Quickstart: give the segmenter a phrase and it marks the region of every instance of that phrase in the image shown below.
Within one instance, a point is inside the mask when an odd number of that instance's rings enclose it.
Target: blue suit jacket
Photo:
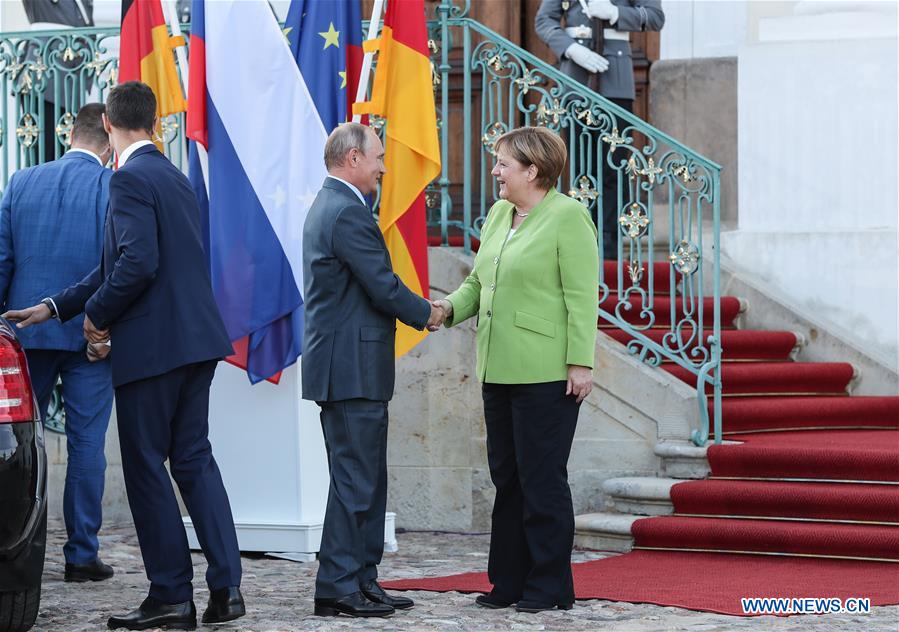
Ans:
[[[345,184],[328,177],[309,210],[303,229],[304,313],[304,335],[302,361],[302,397],[317,401],[338,401],[357,398],[388,402],[393,396],[395,377],[394,359],[396,318],[417,329],[424,329],[432,311],[429,302],[408,289],[393,271],[389,254],[381,232],[368,209]]]
[[[85,153],[69,152],[58,160],[15,172],[9,182],[0,205],[0,299],[4,310],[26,308],[80,280],[98,265],[101,256],[104,225],[108,203],[108,186],[112,172],[99,164],[97,160]],[[81,318],[65,323],[54,322],[18,331],[24,348],[77,351],[85,347]]]
[[[54,296],[61,320],[66,321],[83,310],[99,329],[110,328],[113,382],[115,386],[162,374],[181,366],[225,357],[233,352],[213,296],[203,244],[199,207],[188,179],[151,144],[137,149],[122,167],[112,175],[109,185],[110,197],[102,261],[98,267],[79,283]]]

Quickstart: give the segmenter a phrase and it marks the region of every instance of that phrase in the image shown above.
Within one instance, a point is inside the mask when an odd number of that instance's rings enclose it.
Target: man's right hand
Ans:
[[[39,324],[45,322],[51,318],[51,312],[47,305],[41,303],[34,306],[21,310],[11,310],[2,314],[2,317],[10,321],[17,323],[17,328],[23,329],[32,325]]]
[[[601,73],[606,71],[609,67],[609,63],[607,59],[584,46],[575,42],[571,44],[565,52],[567,57],[591,73]]]

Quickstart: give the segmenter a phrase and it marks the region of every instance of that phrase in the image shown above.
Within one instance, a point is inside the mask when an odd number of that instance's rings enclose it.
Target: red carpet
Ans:
[[[856,428],[869,427],[899,428],[899,397],[876,397],[872,396],[806,397],[799,396],[789,397],[780,396],[774,397],[728,398],[723,401],[723,426],[725,434],[752,432],[762,430],[783,430],[825,428]],[[899,438],[893,445],[899,450]],[[743,440],[738,435],[735,440]]]
[[[848,385],[853,376],[853,366],[847,363],[750,362],[746,363],[723,363],[722,368],[722,382],[725,395],[768,394],[835,394],[844,395]],[[662,368],[687,383],[695,385],[696,380],[695,375],[679,365],[663,365]],[[711,385],[706,390],[711,393]]]
[[[899,528],[890,526],[791,521],[665,516],[638,520],[631,527],[635,547],[672,549],[676,550],[689,549],[740,553],[755,552],[899,561]]]
[[[842,481],[880,481],[899,482],[899,430],[811,430],[791,432],[775,432],[753,435],[740,435],[739,439],[746,443],[711,445],[708,450],[708,458],[713,477],[759,478],[770,479],[812,479]],[[894,488],[899,494],[899,485]]]
[[[601,599],[638,603],[647,603],[742,616],[740,597],[803,597],[830,596],[845,599],[849,597],[869,597],[873,605],[899,604],[899,564],[806,558],[704,553],[688,553],[661,551],[636,551],[623,555],[572,565],[577,599]],[[398,590],[488,592],[491,587],[485,573],[467,573],[445,577],[382,582],[383,587]]]
[[[740,442],[708,446],[707,456],[712,476],[707,480],[679,482],[670,489],[674,515],[642,518],[631,524],[635,552],[574,566],[576,597],[652,603],[741,615],[740,597],[870,597],[873,604],[899,604],[899,396],[848,396],[856,371],[846,362],[795,362],[790,358],[798,339],[790,332],[743,331],[731,329],[722,332],[723,429],[727,439]],[[469,574],[449,577],[385,583],[399,589],[489,591],[485,574]],[[644,332],[655,341],[663,341],[672,316],[670,297],[657,295],[654,304],[655,328]],[[732,296],[721,301],[722,326],[732,326],[742,303]],[[654,268],[656,290],[666,294],[669,286],[668,264],[660,261]],[[661,369],[694,386],[694,374],[669,361]],[[620,315],[631,323],[643,323],[636,298]],[[600,320],[601,330],[625,345],[632,337]],[[614,289],[618,272],[614,262],[605,263],[605,279]],[[602,306],[613,312],[615,295]],[[675,319],[682,306],[675,302]]]
[[[722,347],[724,360],[753,360],[786,361],[797,343],[797,339],[795,333],[783,331],[722,330]],[[634,338],[623,330],[601,327],[601,331],[624,345]],[[669,333],[668,329],[658,328],[646,330],[642,333],[655,342],[662,344],[664,336]],[[705,340],[712,334],[711,330],[707,329],[700,340]],[[684,335],[685,339],[689,339],[690,329]],[[696,346],[695,342],[690,348]]]
[[[840,521],[855,521],[889,523],[899,527],[899,491],[894,486],[840,483],[809,483],[769,481],[720,480],[699,480],[677,483],[670,491],[676,515],[704,515],[712,517],[768,517],[799,518]]]
[[[600,303],[600,307],[607,312],[618,315],[627,322],[642,326],[649,326],[650,322],[648,315],[641,312],[642,300],[641,296],[630,296],[625,304],[630,306],[630,310],[618,305],[619,297],[614,293]],[[671,322],[672,299],[668,296],[658,295],[653,298],[653,312],[654,318],[650,326],[669,328]],[[730,327],[741,310],[741,304],[738,299],[731,297],[723,297],[721,301],[721,321],[722,327]],[[675,322],[684,318],[684,305],[678,298],[675,302]],[[704,299],[704,312],[707,319],[711,319],[713,307],[712,299]],[[601,316],[597,322],[600,327],[609,323]]]

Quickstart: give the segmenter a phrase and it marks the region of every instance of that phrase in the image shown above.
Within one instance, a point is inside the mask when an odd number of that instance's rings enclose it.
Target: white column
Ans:
[[[742,46],[739,55],[739,230],[723,235],[723,252],[740,267],[767,281],[815,320],[888,366],[896,367],[899,332],[897,321],[897,269],[899,265],[897,209],[897,56],[896,5],[892,3],[799,2],[791,15],[758,19],[758,42]]]

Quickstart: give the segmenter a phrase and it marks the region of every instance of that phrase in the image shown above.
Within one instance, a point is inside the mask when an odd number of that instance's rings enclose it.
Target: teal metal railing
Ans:
[[[598,314],[601,321],[629,334],[628,351],[656,368],[664,361],[684,367],[695,379],[700,426],[691,437],[698,445],[721,440],[720,203],[720,166],[572,79],[468,16],[470,0],[442,0],[429,26],[442,157],[442,174],[427,188],[428,226],[441,245],[460,245],[469,253],[497,193],[491,175],[494,142],[505,131],[523,125],[542,125],[559,132],[568,143],[570,163],[558,186],[588,206],[602,224],[602,180],[609,169],[618,181],[618,229],[614,253],[604,253],[601,238],[597,244],[602,259],[615,259],[613,275],[600,265]],[[62,31],[5,33],[0,36],[0,87],[4,96],[0,109],[0,175],[4,184],[12,171],[61,154],[67,145],[74,113],[83,103],[101,100],[116,78],[117,29],[77,29]],[[182,114],[164,120],[163,133],[166,151],[175,164],[187,168]],[[667,303],[667,318],[659,325],[657,305]],[[626,156],[616,162],[603,144]],[[373,119],[372,125],[382,129],[385,121]],[[666,280],[657,278],[663,268]]]

